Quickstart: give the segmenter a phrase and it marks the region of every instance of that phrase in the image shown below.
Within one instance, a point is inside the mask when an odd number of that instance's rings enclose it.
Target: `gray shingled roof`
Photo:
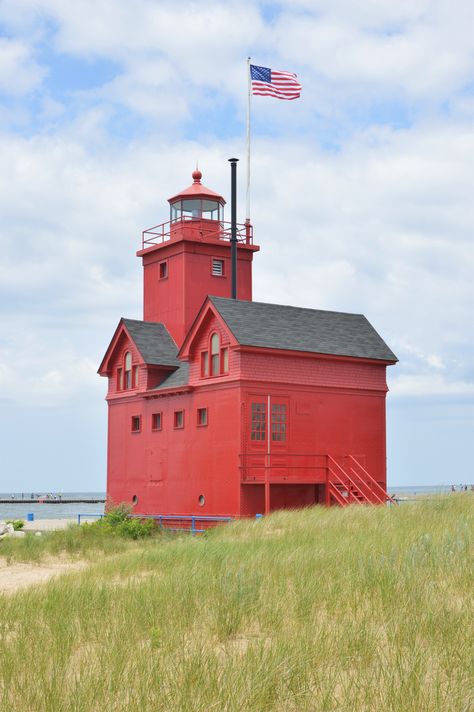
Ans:
[[[187,385],[189,380],[189,362],[180,362],[179,367],[169,375],[157,386],[152,390],[158,390],[175,387],[179,387]]]
[[[163,323],[148,322],[123,318],[122,321],[146,363],[150,365],[157,365],[179,367],[181,362],[177,359],[178,348]]]
[[[319,310],[229,299],[218,297],[209,298],[241,345],[300,351],[393,361],[399,360],[363,315]]]

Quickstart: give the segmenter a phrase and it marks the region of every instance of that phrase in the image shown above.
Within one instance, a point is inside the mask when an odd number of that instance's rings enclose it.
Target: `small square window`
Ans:
[[[163,413],[159,412],[157,413],[153,413],[152,416],[152,430],[157,431],[162,429],[162,414]]]
[[[131,421],[131,431],[134,432],[140,432],[141,426],[141,420],[140,416],[132,416]]]
[[[221,277],[224,276],[224,260],[222,259],[213,258],[212,261],[212,276],[217,276]]]
[[[159,277],[160,279],[164,279],[168,277],[168,261],[166,260],[164,261],[159,263]]]
[[[179,429],[184,427],[184,412],[185,411],[181,410],[179,411],[175,411],[174,414],[174,427],[175,429]]]
[[[197,425],[200,426],[207,426],[208,422],[208,409],[206,408],[198,408],[197,411]]]

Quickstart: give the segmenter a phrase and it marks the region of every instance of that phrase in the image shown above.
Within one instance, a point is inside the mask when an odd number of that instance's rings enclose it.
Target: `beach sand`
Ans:
[[[8,565],[6,559],[0,558],[0,594],[14,594],[20,590],[33,585],[42,584],[57,576],[67,572],[84,569],[88,564],[83,561],[72,561],[53,559],[52,558],[38,563],[17,563]]]
[[[0,594],[13,594],[20,590],[33,585],[44,583],[55,577],[64,573],[85,568],[88,564],[83,561],[73,561],[62,558],[49,558],[38,563],[15,563],[8,566],[7,559],[0,557]],[[71,524],[77,524],[77,519],[38,519],[32,522],[25,522],[23,532],[44,532],[65,529]],[[81,523],[88,521],[86,517]],[[97,520],[90,518],[91,522]]]
[[[26,532],[44,532],[65,529],[67,529],[70,524],[77,524],[77,518],[71,519],[36,519],[32,522],[26,521],[22,530]],[[81,524],[86,520],[81,520]]]

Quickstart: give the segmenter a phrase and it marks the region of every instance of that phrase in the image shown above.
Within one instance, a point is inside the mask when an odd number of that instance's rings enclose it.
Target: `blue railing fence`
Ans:
[[[151,519],[157,522],[158,526],[169,531],[187,531],[192,535],[204,532],[215,524],[220,524],[232,522],[234,518],[230,516],[183,515],[149,514],[131,514],[129,517],[139,519]],[[81,525],[81,519],[93,517],[100,519],[106,514],[90,513],[82,513],[77,515],[77,524]],[[256,514],[256,519],[262,518],[264,514]]]
[[[104,514],[96,513],[79,513],[81,514],[77,514],[77,522],[79,526],[81,523],[81,519],[84,518],[89,518],[94,517],[100,519],[104,517],[105,516]]]
[[[148,515],[138,514],[132,514],[131,517],[141,519],[154,519],[160,527],[169,531],[188,531],[193,535],[197,533],[204,533],[210,526],[202,526],[207,524],[211,525],[232,522],[233,518],[229,516],[182,515],[175,515],[153,514]],[[172,527],[167,525],[172,523]],[[180,523],[184,526],[179,526]]]

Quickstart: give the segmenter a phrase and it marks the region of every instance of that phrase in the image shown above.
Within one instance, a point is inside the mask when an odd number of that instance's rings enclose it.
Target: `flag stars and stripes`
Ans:
[[[252,91],[252,95],[271,96],[281,99],[288,100],[292,100],[300,97],[302,87],[298,81],[296,74],[290,72],[273,70],[269,68],[254,65],[250,65],[250,72]]]

